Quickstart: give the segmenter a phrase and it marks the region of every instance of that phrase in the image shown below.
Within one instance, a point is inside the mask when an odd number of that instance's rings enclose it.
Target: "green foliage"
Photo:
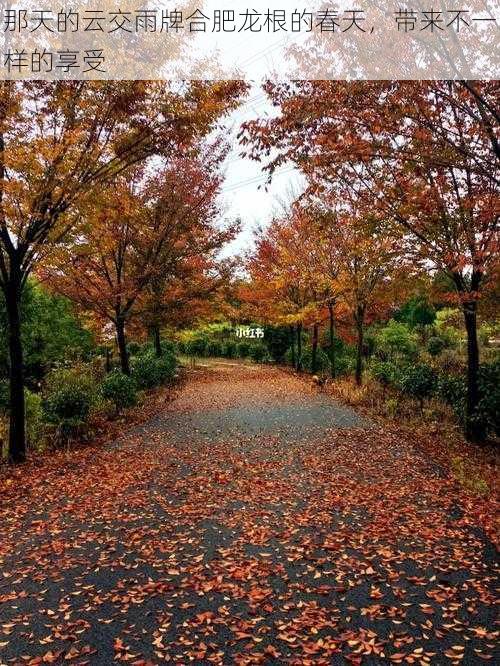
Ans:
[[[267,326],[265,329],[265,334],[264,341],[267,347],[271,359],[277,362],[283,361],[285,355],[290,343],[290,332],[288,328]]]
[[[486,433],[492,433],[498,436],[500,435],[500,358],[494,362],[489,364],[480,365],[478,381],[480,398],[475,418],[477,419]]]
[[[202,357],[206,356],[207,352],[208,340],[204,337],[195,337],[187,341],[185,345],[185,351],[189,356]]]
[[[142,356],[138,356],[133,360],[132,369],[132,376],[138,389],[151,389],[164,383],[168,380],[172,379],[175,373],[175,357],[171,354],[165,354],[159,358],[152,354]]]
[[[434,336],[428,339],[427,346],[427,350],[431,356],[435,357],[440,355],[447,346],[447,342],[443,337]]]
[[[398,311],[393,318],[398,322],[405,323],[411,328],[426,326],[432,325],[435,321],[436,317],[436,313],[434,308],[430,303],[426,296],[415,296],[406,302]]]
[[[461,375],[445,374],[444,373],[439,375],[437,382],[436,392],[443,401],[450,406],[458,419],[462,422],[465,415],[467,387],[465,377]]]
[[[140,354],[142,347],[138,342],[132,341],[128,343],[127,347],[129,355],[134,356]]]
[[[397,416],[399,409],[399,403],[397,399],[391,398],[386,400],[384,404],[386,414],[390,418],[394,418]]]
[[[330,361],[326,353],[318,347],[317,351],[316,364],[316,372],[325,372],[329,371],[330,365]],[[304,371],[312,372],[312,348],[308,346],[302,352],[302,366]]]
[[[474,418],[485,434],[491,434],[500,435],[500,359],[488,364],[482,364],[479,369],[478,377],[479,403]],[[466,413],[467,386],[466,377],[462,375],[440,374],[438,382],[438,394],[453,410],[459,421],[463,423]]]
[[[250,350],[252,346],[249,342],[244,341],[237,344],[237,353],[238,357],[243,358],[247,358],[250,354]]]
[[[48,377],[44,393],[44,398],[42,404],[44,421],[57,426],[62,435],[66,437],[70,436],[73,431],[87,422],[91,408],[96,398],[95,380],[90,374],[86,374],[79,368],[52,371]]]
[[[395,383],[398,373],[397,367],[393,363],[386,361],[378,361],[371,364],[370,369],[370,373],[374,379],[378,381],[385,388]]]
[[[25,389],[25,403],[26,425],[26,433],[28,446],[32,447],[37,447],[40,443],[41,436],[43,431],[43,418],[42,399],[40,395]]]
[[[220,341],[216,340],[210,340],[207,346],[207,356],[216,358],[223,356],[223,345]]]
[[[268,351],[266,345],[261,343],[259,344],[255,344],[250,346],[250,358],[256,363],[261,363],[268,355]]]
[[[435,328],[439,337],[446,341],[446,347],[457,347],[460,343],[461,339],[466,335],[463,329],[463,316],[459,309],[453,308],[443,308],[436,313]]]
[[[231,359],[236,357],[237,350],[236,343],[231,341],[227,341],[223,346],[222,349],[222,355],[227,358]]]
[[[454,457],[451,461],[451,468],[455,476],[461,485],[475,493],[482,496],[488,495],[490,491],[489,487],[486,481],[480,477],[473,465],[467,462],[462,457]]]
[[[376,352],[379,357],[383,359],[395,359],[400,358],[411,359],[415,359],[418,353],[417,338],[407,325],[394,320],[390,320],[385,327],[379,330],[375,337]]]
[[[135,405],[137,401],[137,387],[133,378],[129,377],[117,369],[106,376],[102,382],[101,387],[102,396],[113,403],[117,412]]]
[[[433,368],[425,364],[411,364],[402,370],[398,383],[402,391],[408,395],[417,399],[421,402],[426,399],[431,397],[436,386],[437,379]]]
[[[82,327],[74,313],[71,303],[63,297],[51,294],[33,280],[29,280],[25,287],[21,304],[22,336],[25,366],[25,376],[28,384],[33,384],[42,379],[50,369],[69,361],[80,358],[88,358],[94,349],[94,342],[91,334]],[[7,337],[7,323],[4,297],[0,292],[0,375],[7,375],[8,362]]]

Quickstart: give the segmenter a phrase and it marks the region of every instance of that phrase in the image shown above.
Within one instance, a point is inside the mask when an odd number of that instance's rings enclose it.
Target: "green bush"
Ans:
[[[479,404],[474,417],[481,427],[485,435],[491,434],[500,435],[500,359],[492,363],[481,365],[478,372]],[[458,420],[463,424],[466,415],[467,393],[467,383],[465,375],[441,374],[438,380],[437,391],[440,398],[452,408]]]
[[[250,347],[250,357],[254,363],[260,363],[268,356],[268,352],[267,347],[263,344],[255,344]]]
[[[292,365],[292,349],[290,346],[286,351],[283,358],[284,362],[288,365]]]
[[[402,391],[408,395],[419,400],[422,408],[424,400],[431,397],[436,387],[437,379],[435,372],[430,366],[423,364],[412,364],[402,370],[398,382]]]
[[[250,356],[251,352],[251,347],[250,343],[246,342],[240,342],[237,346],[237,356],[240,358],[246,358]]]
[[[129,377],[117,369],[106,376],[102,382],[101,387],[102,396],[113,403],[117,412],[135,405],[137,401],[137,387],[133,378]]]
[[[207,355],[207,350],[208,342],[206,338],[198,337],[187,341],[185,346],[185,350],[188,355],[198,357],[203,357]]]
[[[161,340],[161,345],[162,355],[170,355],[175,357],[176,351],[176,345],[173,341],[169,340]]]
[[[223,356],[223,347],[222,343],[216,340],[210,340],[207,346],[207,356],[215,358]]]
[[[186,353],[186,346],[184,342],[185,341],[179,340],[176,344],[176,349],[179,354],[183,354]]]
[[[385,388],[395,383],[398,373],[397,368],[391,363],[387,361],[379,361],[371,364],[370,369],[370,373],[375,380],[376,380]]]
[[[442,352],[447,346],[446,340],[438,336],[434,336],[428,339],[427,346],[427,350],[431,356],[439,356]]]
[[[278,362],[283,360],[290,343],[290,331],[288,328],[267,326],[265,329],[265,336],[264,340],[271,358],[271,360]]]
[[[465,414],[467,387],[465,377],[444,373],[438,376],[436,388],[436,392],[439,396],[441,400],[450,406],[459,420],[463,420]]]
[[[329,370],[330,366],[330,360],[327,354],[318,347],[316,358],[316,372],[325,372]],[[307,371],[312,372],[312,347],[306,347],[302,353],[302,364],[303,370]]]
[[[53,371],[47,379],[42,406],[44,420],[49,423],[55,425],[64,437],[68,437],[79,427],[83,426],[87,421],[97,394],[95,380],[90,374],[85,374],[80,368]]]
[[[142,348],[140,344],[134,341],[132,341],[127,345],[128,353],[133,356],[134,356],[140,353]]]
[[[476,417],[484,430],[485,434],[491,434],[500,435],[500,358],[494,362],[489,364],[484,364],[480,367],[478,380],[480,398]]]
[[[173,378],[175,371],[175,357],[171,354],[165,354],[160,358],[151,354],[143,356],[139,356],[134,359],[132,366],[132,376],[138,389],[150,389],[160,385]]]
[[[236,357],[236,351],[237,351],[235,342],[229,341],[223,345],[222,350],[222,355],[226,358],[231,359]]]
[[[416,336],[406,324],[390,320],[385,327],[379,330],[375,336],[375,341],[376,353],[378,357],[384,360],[400,358],[409,359],[415,359],[418,353],[417,340]]]
[[[40,439],[43,429],[43,420],[42,399],[40,395],[25,389],[25,404],[26,426],[26,434],[27,442],[30,447],[35,447],[40,443]]]

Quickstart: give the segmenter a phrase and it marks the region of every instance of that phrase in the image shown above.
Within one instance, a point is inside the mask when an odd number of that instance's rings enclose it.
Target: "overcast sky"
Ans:
[[[224,254],[235,254],[245,250],[251,242],[253,229],[259,224],[266,225],[280,208],[279,200],[288,199],[290,191],[299,192],[303,191],[303,177],[290,165],[284,165],[274,174],[272,184],[265,190],[266,175],[262,171],[262,164],[239,156],[242,150],[236,138],[241,124],[248,120],[270,116],[276,113],[259,84],[253,85],[242,105],[231,116],[228,123],[231,127],[230,139],[232,148],[226,160],[226,180],[223,187],[223,198],[228,218],[241,218],[243,230],[238,239],[227,248]]]

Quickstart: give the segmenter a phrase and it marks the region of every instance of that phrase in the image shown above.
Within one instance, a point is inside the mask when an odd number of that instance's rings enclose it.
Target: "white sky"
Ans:
[[[266,192],[265,185],[268,176],[262,172],[263,164],[238,156],[243,151],[236,137],[243,122],[253,119],[274,115],[275,111],[261,87],[256,84],[250,90],[240,107],[232,114],[227,123],[232,128],[230,134],[231,151],[226,160],[226,179],[222,195],[227,219],[241,218],[243,230],[239,237],[224,251],[223,255],[237,254],[249,247],[252,239],[252,230],[258,225],[266,225],[280,208],[280,201],[288,199],[289,191],[300,193],[303,189],[303,178],[299,172],[290,165],[284,165],[274,174],[272,182]]]

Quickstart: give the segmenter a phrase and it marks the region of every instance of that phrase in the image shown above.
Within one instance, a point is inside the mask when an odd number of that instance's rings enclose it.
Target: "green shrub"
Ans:
[[[283,360],[290,343],[290,331],[288,328],[267,326],[265,329],[265,336],[264,341],[268,350],[271,360],[278,362]]]
[[[288,365],[292,365],[292,349],[290,346],[286,351],[283,358],[284,362]]]
[[[398,372],[394,364],[387,361],[379,361],[371,364],[370,369],[370,373],[375,380],[376,380],[385,388],[395,383]]]
[[[458,419],[462,422],[465,415],[467,388],[465,377],[460,375],[444,374],[439,375],[437,381],[436,392],[441,400],[450,406]]]
[[[379,330],[375,336],[376,354],[384,360],[398,358],[412,359],[416,358],[418,351],[416,335],[410,329],[406,324],[390,320],[385,327]]]
[[[223,356],[223,347],[222,343],[216,340],[210,340],[207,346],[207,355],[210,357],[215,357],[215,358]]]
[[[342,377],[354,374],[356,366],[356,360],[355,356],[348,354],[343,355],[335,358],[335,377]],[[345,351],[349,351],[348,349]]]
[[[103,397],[107,400],[111,401],[114,405],[117,413],[123,409],[131,407],[135,405],[137,401],[137,387],[133,378],[129,377],[117,369],[107,375],[104,379],[101,385],[101,392]]]
[[[492,434],[500,435],[500,359],[492,363],[480,365],[478,376],[479,404],[474,418],[478,423],[485,435]],[[452,408],[458,420],[463,424],[466,415],[467,393],[467,383],[465,375],[441,374],[438,380],[438,393],[440,398]]]
[[[138,354],[141,350],[141,346],[138,342],[132,341],[127,345],[128,353],[133,356]]]
[[[176,344],[176,349],[179,354],[183,354],[186,353],[186,346],[184,342],[185,341],[179,340]]]
[[[251,347],[250,343],[246,342],[240,342],[237,346],[237,356],[240,358],[246,358],[250,356],[251,352]]]
[[[172,354],[166,353],[160,358],[152,354],[141,356],[135,358],[132,365],[132,376],[138,389],[150,389],[160,385],[173,378],[175,371],[176,363],[175,358]]]
[[[236,351],[237,351],[235,342],[229,341],[223,345],[222,350],[222,355],[226,358],[231,359],[236,357]]]
[[[132,376],[138,389],[144,390],[153,388],[157,386],[161,383],[161,372],[158,359],[152,355],[146,355],[135,358],[132,365]]]
[[[439,356],[446,347],[448,343],[442,337],[434,336],[428,339],[427,346],[427,350],[431,356]]]
[[[318,347],[316,358],[316,372],[325,372],[329,370],[330,366],[330,360],[327,354]],[[305,371],[312,372],[312,347],[306,347],[302,353],[302,366]]]
[[[202,357],[206,356],[208,343],[207,339],[202,337],[198,337],[187,341],[185,347],[185,351],[189,356]]]
[[[40,444],[40,440],[43,429],[43,420],[42,399],[40,395],[25,389],[25,404],[26,426],[26,434],[27,442],[30,447],[35,447]]]
[[[419,400],[422,408],[424,400],[431,397],[435,389],[437,380],[434,370],[430,366],[423,364],[412,364],[402,370],[398,382],[402,391],[408,395]]]
[[[173,341],[169,340],[161,340],[161,345],[162,355],[170,355],[175,357],[176,351],[176,345]]]
[[[267,347],[263,344],[255,344],[250,347],[250,357],[254,363],[260,363],[268,356],[268,352]]]
[[[399,403],[397,399],[392,398],[385,401],[384,406],[386,414],[390,418],[394,418],[397,416],[399,408]]]
[[[56,426],[63,437],[68,437],[78,428],[82,426],[87,422],[91,408],[96,398],[96,384],[94,378],[89,374],[85,374],[80,368],[53,371],[47,379],[42,405],[44,421]]]
[[[480,366],[478,379],[480,400],[478,405],[476,417],[485,433],[490,434],[500,435],[500,361],[498,358],[495,362],[488,364],[484,364]]]

